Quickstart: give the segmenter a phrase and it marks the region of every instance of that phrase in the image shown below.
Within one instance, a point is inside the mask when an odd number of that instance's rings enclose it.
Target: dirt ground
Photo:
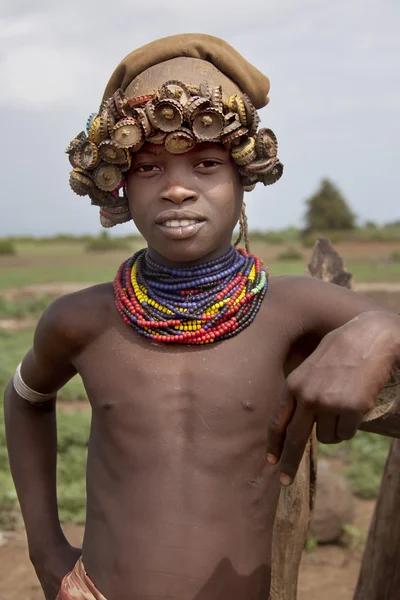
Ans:
[[[304,553],[300,572],[298,600],[352,600],[361,562],[362,553],[359,549],[351,551],[340,546],[326,545]],[[43,600],[43,596],[28,557],[24,532],[21,530],[15,533],[11,534],[5,545],[0,548],[0,600]],[[374,501],[368,501],[356,500],[356,515],[354,526],[362,533],[367,532],[374,508]],[[72,544],[79,545],[82,538],[83,527],[70,525],[65,527],[66,533]]]

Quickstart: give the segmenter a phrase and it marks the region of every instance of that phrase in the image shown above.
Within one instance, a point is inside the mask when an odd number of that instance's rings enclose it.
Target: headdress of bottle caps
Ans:
[[[102,103],[98,114],[92,114],[87,121],[86,132],[82,131],[69,145],[66,151],[73,169],[70,174],[70,185],[74,192],[82,196],[89,195],[92,203],[100,207],[100,220],[104,228],[131,220],[125,188],[124,174],[129,170],[131,163],[131,154],[138,151],[144,143],[163,144],[170,153],[179,154],[189,151],[197,142],[212,142],[221,143],[229,149],[239,171],[246,191],[251,191],[257,182],[269,185],[276,182],[282,175],[283,166],[277,157],[278,144],[275,134],[268,128],[259,129],[259,116],[247,94],[234,94],[224,101],[221,86],[210,89],[207,83],[198,86],[186,85],[179,81],[172,80],[165,83],[151,95],[128,98],[120,89]]]

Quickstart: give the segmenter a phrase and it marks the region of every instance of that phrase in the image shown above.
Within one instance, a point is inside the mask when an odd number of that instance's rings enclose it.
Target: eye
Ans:
[[[153,164],[150,163],[146,164],[141,164],[135,167],[134,166],[134,171],[138,173],[146,173],[144,174],[150,173],[150,174],[161,171],[160,170],[160,168]]]
[[[211,169],[216,167],[222,164],[221,161],[215,160],[217,159],[213,159],[209,158],[211,159],[206,159],[197,164],[197,167],[203,169]]]

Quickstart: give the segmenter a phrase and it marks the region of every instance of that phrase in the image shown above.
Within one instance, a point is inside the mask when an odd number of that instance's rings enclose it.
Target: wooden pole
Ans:
[[[317,455],[315,432],[308,445],[295,480],[291,487],[281,489],[273,533],[271,591],[269,600],[296,600],[298,576],[301,557],[307,537],[309,523],[311,519],[315,496]],[[400,600],[400,442],[393,445],[382,487],[385,496],[389,494],[386,502],[380,498],[377,506],[375,527],[380,536],[371,532],[359,584],[360,591],[354,600]],[[366,418],[360,429],[400,438],[400,391],[398,382],[392,379],[378,397],[376,407]],[[327,239],[321,238],[315,243],[310,262],[306,270],[306,275],[350,289],[352,288],[352,275],[347,272],[342,259]],[[365,583],[371,571],[370,565],[375,556],[372,547],[384,540],[385,545],[397,549],[397,562],[393,559],[390,567],[393,572],[389,577],[382,563],[381,577],[375,576],[371,589],[376,590],[376,594],[368,596],[364,594]],[[379,589],[380,581],[384,576],[388,577],[387,589],[394,590],[392,595],[383,595]],[[385,530],[388,515],[396,531],[392,540],[390,521]],[[385,557],[390,552],[388,547]]]
[[[398,600],[400,596],[400,440],[394,440],[388,457],[379,495],[364,555],[360,574],[354,600]]]
[[[296,600],[299,568],[302,554],[306,541],[315,498],[316,469],[317,459],[316,439],[315,432],[307,447],[294,482],[289,488],[281,488],[277,511],[274,524],[272,554],[272,567],[270,600]],[[322,238],[315,243],[310,262],[306,270],[306,275],[351,289],[352,276],[345,269],[343,261],[333,248],[329,240]]]

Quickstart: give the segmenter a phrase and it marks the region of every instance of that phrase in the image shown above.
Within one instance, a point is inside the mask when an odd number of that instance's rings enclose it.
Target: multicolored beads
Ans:
[[[169,268],[156,263],[150,258],[147,249],[140,250],[121,265],[114,280],[115,304],[125,323],[134,328],[139,334],[155,341],[172,343],[203,344],[230,338],[239,333],[253,322],[267,291],[268,285],[268,276],[259,258],[241,249],[232,247],[226,255],[215,260],[188,268]]]

